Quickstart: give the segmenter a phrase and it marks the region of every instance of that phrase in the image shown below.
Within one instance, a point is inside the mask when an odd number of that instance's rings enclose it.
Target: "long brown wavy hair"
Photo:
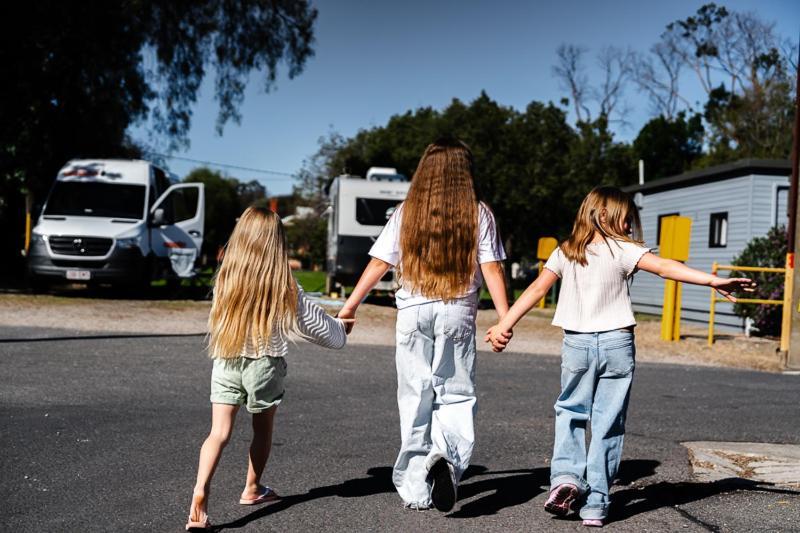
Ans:
[[[578,211],[570,237],[560,245],[562,251],[568,259],[586,266],[586,246],[593,241],[595,232],[599,233],[610,248],[609,239],[631,242],[642,244],[642,232],[638,210],[630,195],[615,187],[605,186],[595,187],[584,199]],[[606,219],[602,221],[604,213]]]
[[[285,336],[296,328],[297,286],[290,269],[285,231],[278,215],[267,209],[258,207],[248,207],[239,219],[226,246],[222,263],[215,275],[213,300],[208,322],[209,332],[208,342],[209,354],[213,357],[229,359],[239,357],[247,339],[256,347],[269,341],[273,331]]]
[[[408,196],[403,204],[400,237],[401,262],[400,273],[404,286],[429,298],[437,298],[447,301],[462,295],[468,288],[474,276],[477,257],[477,247],[479,206],[474,183],[472,152],[466,144],[454,139],[439,139],[425,149],[412,180]]]

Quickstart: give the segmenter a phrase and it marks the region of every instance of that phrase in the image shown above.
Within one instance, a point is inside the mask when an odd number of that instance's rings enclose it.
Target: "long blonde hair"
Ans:
[[[260,342],[267,342],[274,331],[284,336],[294,329],[296,322],[297,288],[288,263],[288,250],[284,228],[278,215],[267,209],[258,207],[248,207],[240,217],[226,246],[222,263],[215,276],[213,299],[208,324],[209,330],[208,347],[210,356],[227,359],[239,357],[248,338],[256,348]]]
[[[429,145],[424,152],[413,177],[408,195],[403,205],[400,238],[401,261],[400,274],[404,285],[428,298],[438,298],[449,301],[465,293],[473,279],[477,258],[478,206],[473,173],[473,156],[468,146],[460,141],[443,139]]]
[[[586,266],[586,246],[593,241],[595,232],[599,232],[608,246],[608,239],[632,242],[642,245],[642,235],[641,226],[638,210],[630,195],[615,187],[605,186],[595,187],[584,199],[578,211],[570,237],[560,245],[562,251],[568,259]]]

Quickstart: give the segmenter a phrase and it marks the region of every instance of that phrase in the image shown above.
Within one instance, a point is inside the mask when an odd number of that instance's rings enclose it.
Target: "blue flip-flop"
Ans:
[[[256,498],[252,499],[248,499],[242,498],[239,500],[239,504],[244,505],[255,505],[267,502],[274,501],[281,497],[271,488],[265,485],[263,492]]]

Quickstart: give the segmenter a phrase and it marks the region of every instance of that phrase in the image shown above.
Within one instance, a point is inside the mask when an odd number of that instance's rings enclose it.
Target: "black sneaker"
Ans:
[[[431,501],[434,507],[441,512],[449,512],[455,505],[457,498],[457,484],[453,467],[445,458],[439,458],[430,469],[429,473],[432,483]]]

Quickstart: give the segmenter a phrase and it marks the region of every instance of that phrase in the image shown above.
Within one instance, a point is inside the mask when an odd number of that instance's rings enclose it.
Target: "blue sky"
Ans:
[[[558,102],[565,94],[551,72],[560,43],[574,43],[590,49],[588,65],[592,66],[593,54],[606,44],[645,52],[656,41],[667,23],[693,14],[703,1],[672,0],[668,2],[623,0],[613,1],[566,0],[552,1],[512,1],[444,0],[440,1],[320,0],[313,3],[320,10],[315,30],[315,53],[300,76],[291,81],[282,76],[275,91],[265,95],[259,76],[253,76],[242,109],[242,124],[228,123],[221,137],[215,133],[216,105],[211,77],[206,79],[193,114],[189,149],[173,155],[291,173],[300,170],[304,158],[316,152],[318,138],[333,130],[350,137],[360,129],[384,125],[390,116],[421,106],[444,107],[455,97],[470,102],[484,89],[498,103],[522,109],[532,100]],[[732,10],[755,11],[765,20],[776,22],[778,32],[796,42],[800,31],[800,0],[737,0],[717,2]],[[647,99],[632,88],[627,92],[630,128],[617,130],[618,137],[629,141],[651,114]],[[259,179],[273,195],[291,191],[292,178],[229,169],[228,174],[244,180]],[[169,159],[169,169],[182,176],[198,164]],[[134,139],[147,140],[146,124],[132,130]]]

